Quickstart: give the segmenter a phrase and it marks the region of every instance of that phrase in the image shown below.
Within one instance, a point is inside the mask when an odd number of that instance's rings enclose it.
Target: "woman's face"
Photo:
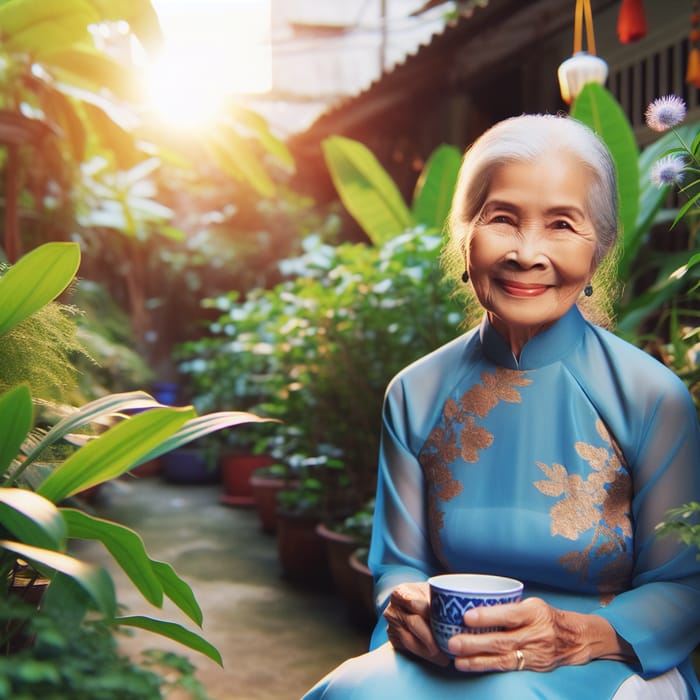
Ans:
[[[585,203],[591,176],[576,158],[566,153],[553,154],[530,162],[514,162],[503,165],[494,170],[484,205],[474,225],[469,244],[468,270],[475,292],[495,328],[510,344],[516,357],[529,338],[553,324],[569,310],[593,275],[597,237]]]

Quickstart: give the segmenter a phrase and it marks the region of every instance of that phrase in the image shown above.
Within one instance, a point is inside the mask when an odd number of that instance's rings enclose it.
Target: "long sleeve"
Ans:
[[[397,380],[389,389],[384,402],[376,505],[369,564],[375,576],[375,600],[378,610],[384,610],[391,590],[399,583],[413,581],[424,581],[437,570],[427,528],[424,477],[416,456],[409,446],[408,425],[405,415],[409,410],[401,383]]]
[[[695,409],[688,392],[679,380],[664,377],[664,387],[655,386],[656,377],[647,375],[644,389],[638,388],[635,405],[626,407],[626,432],[636,443],[628,447],[634,487],[633,514],[635,550],[632,589],[619,595],[599,612],[634,649],[645,673],[656,674],[680,664],[695,646],[700,625],[700,564],[697,550],[680,543],[677,538],[659,538],[656,529],[669,509],[693,501],[700,501],[700,430]]]

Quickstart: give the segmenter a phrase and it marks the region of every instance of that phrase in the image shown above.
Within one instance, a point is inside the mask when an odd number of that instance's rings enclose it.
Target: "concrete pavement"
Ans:
[[[285,581],[280,574],[274,535],[262,534],[255,509],[229,507],[219,504],[220,485],[172,485],[157,476],[139,479],[125,478],[105,484],[94,507],[96,514],[123,523],[141,533],[151,558],[169,562],[192,587],[204,613],[203,635],[220,650],[224,660],[223,670],[205,657],[149,633],[139,632],[122,643],[130,655],[148,648],[171,650],[188,657],[197,668],[197,675],[211,697],[220,700],[294,700],[342,660],[367,650],[369,631],[355,627],[342,602],[331,590],[313,591]],[[126,614],[146,614],[180,622],[191,629],[193,624],[169,603],[162,612],[145,602],[122,573],[116,569],[100,544],[80,544],[86,558],[104,562],[114,575],[119,602],[127,606]]]

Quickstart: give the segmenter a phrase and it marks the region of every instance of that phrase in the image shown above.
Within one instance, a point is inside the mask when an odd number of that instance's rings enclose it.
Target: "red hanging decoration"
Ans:
[[[647,23],[644,9],[643,0],[623,0],[618,16],[617,31],[619,41],[624,44],[635,42],[647,35]]]
[[[691,30],[689,34],[689,55],[686,69],[685,82],[693,87],[700,88],[700,29],[697,28],[700,23],[700,14],[698,11],[698,1],[694,0],[690,20],[691,26]]]

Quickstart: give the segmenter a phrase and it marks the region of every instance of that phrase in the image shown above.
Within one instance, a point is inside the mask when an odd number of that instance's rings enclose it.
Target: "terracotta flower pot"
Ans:
[[[356,597],[354,574],[349,564],[349,557],[359,544],[355,537],[334,531],[321,523],[315,528],[318,535],[324,543],[329,566],[335,588],[344,600],[352,602]]]
[[[322,524],[317,527],[317,532],[324,543],[334,588],[345,603],[351,619],[362,628],[371,628],[376,620],[373,602],[373,580],[370,570],[357,560],[353,564],[353,557],[359,545],[358,539],[348,534],[336,532]]]
[[[244,507],[251,507],[255,505],[255,498],[251,482],[251,478],[256,470],[270,465],[274,462],[271,457],[267,455],[237,454],[230,453],[222,455],[219,461],[224,492],[220,501],[226,505]]]
[[[279,560],[283,575],[292,582],[319,589],[328,588],[331,583],[330,573],[324,544],[315,529],[319,521],[317,516],[290,513],[278,510],[277,517],[277,544]]]
[[[266,533],[275,533],[277,526],[277,493],[289,484],[285,479],[277,477],[254,475],[250,478],[250,483],[262,531]]]
[[[357,599],[360,606],[360,615],[368,626],[373,626],[376,622],[377,618],[374,600],[374,585],[372,572],[366,564],[359,559],[357,549],[349,556],[349,564],[355,575],[355,579],[357,588]]]

